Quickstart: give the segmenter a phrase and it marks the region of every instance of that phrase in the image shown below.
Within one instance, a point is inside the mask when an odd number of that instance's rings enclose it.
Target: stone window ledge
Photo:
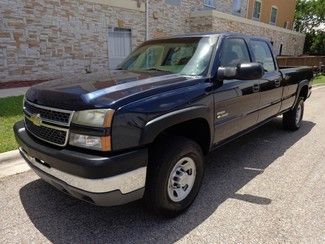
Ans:
[[[111,6],[112,7],[124,8],[125,9],[134,10],[142,12],[145,12],[145,4],[142,2],[141,1],[139,5],[138,2],[139,1],[133,0],[134,1],[126,0],[84,0],[82,1],[94,3]]]

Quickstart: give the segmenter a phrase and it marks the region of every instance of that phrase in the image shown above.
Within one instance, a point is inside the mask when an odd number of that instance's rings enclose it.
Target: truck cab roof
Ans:
[[[187,33],[174,35],[161,38],[153,39],[156,40],[168,39],[179,38],[184,38],[203,37],[215,36],[222,37],[241,37],[248,38],[259,39],[263,40],[270,41],[268,38],[250,35],[248,35],[236,32],[197,32],[195,33]]]

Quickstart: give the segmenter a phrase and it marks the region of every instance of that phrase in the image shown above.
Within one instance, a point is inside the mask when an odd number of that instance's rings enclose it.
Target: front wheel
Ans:
[[[170,216],[174,216],[179,214],[188,208],[193,202],[200,188],[203,176],[204,167],[203,164],[203,154],[200,146],[195,142],[189,139],[182,137],[174,137],[166,139],[155,145],[151,153],[149,165],[145,196],[147,206],[159,214]]]
[[[300,128],[303,117],[304,111],[304,100],[301,96],[293,109],[283,114],[283,124],[284,128],[290,130],[294,131],[299,129]]]

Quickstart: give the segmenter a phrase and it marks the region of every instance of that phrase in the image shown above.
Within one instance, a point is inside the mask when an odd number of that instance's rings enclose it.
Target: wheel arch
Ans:
[[[212,132],[212,128],[209,117],[210,113],[209,108],[205,106],[194,106],[196,107],[191,107],[172,112],[158,117],[148,122],[145,127],[141,136],[140,141],[140,145],[149,144],[153,143],[158,140],[162,137],[170,134],[173,135],[183,136],[193,140],[197,142],[201,146],[202,150],[205,154],[209,152],[213,133]]]
[[[304,102],[308,97],[308,94],[309,88],[307,84],[306,84],[302,86],[299,93],[298,97],[302,97],[304,98]]]
[[[298,84],[298,85],[296,97],[293,107],[294,108],[299,100],[299,97],[304,97],[304,101],[308,98],[309,88],[310,81],[306,79],[302,81]]]

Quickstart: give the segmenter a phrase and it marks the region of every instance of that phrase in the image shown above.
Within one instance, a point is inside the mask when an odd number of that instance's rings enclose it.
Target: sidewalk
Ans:
[[[30,87],[20,87],[18,88],[1,89],[0,90],[0,98],[15,96],[17,96],[24,95],[29,88]]]
[[[51,80],[49,79],[45,80],[34,80],[18,81],[14,81],[4,82],[0,83],[0,98],[8,97],[13,96],[17,96],[24,95],[28,89],[30,87],[36,84],[37,84]]]

